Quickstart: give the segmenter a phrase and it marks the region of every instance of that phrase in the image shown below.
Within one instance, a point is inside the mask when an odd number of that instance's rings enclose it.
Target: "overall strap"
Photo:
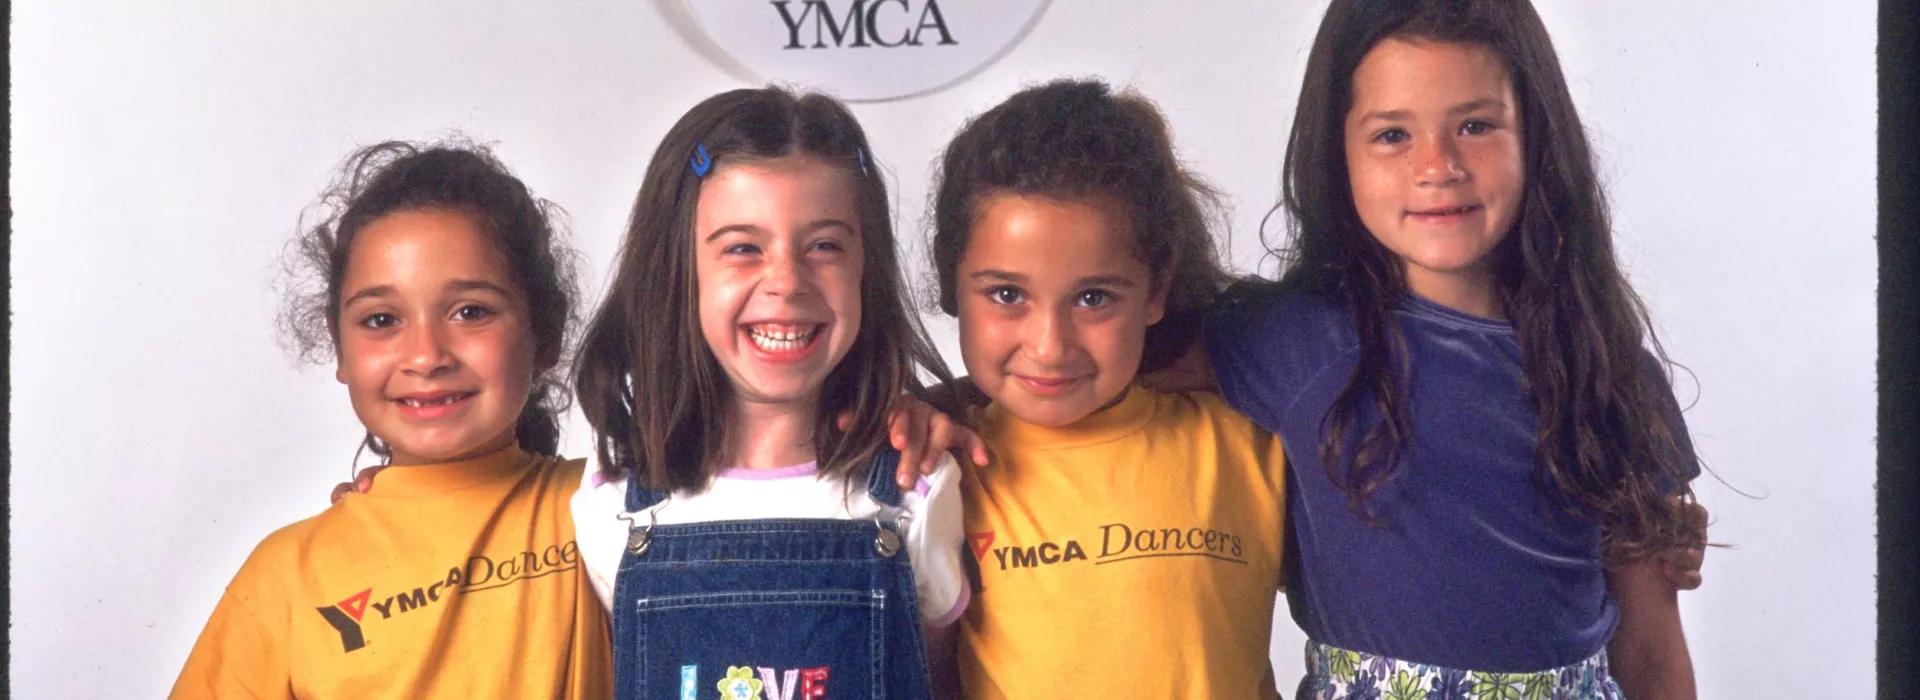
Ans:
[[[867,488],[869,495],[877,502],[889,507],[899,507],[902,502],[902,495],[894,478],[902,455],[890,447],[884,445],[876,450],[869,468]]]

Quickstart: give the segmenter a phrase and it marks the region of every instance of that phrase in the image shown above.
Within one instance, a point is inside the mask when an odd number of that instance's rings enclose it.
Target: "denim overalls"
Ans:
[[[633,525],[611,598],[616,692],[621,699],[747,700],[929,698],[929,681],[914,582],[899,524],[864,520],[774,519],[655,525],[652,510],[666,497],[629,481],[624,518]],[[870,467],[866,487],[873,500],[897,508],[902,497],[893,480],[900,453],[882,447]]]

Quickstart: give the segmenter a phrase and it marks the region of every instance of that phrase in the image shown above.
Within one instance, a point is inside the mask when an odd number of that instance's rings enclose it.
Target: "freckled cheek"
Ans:
[[[1397,214],[1401,207],[1397,177],[1381,163],[1355,164],[1350,176],[1351,192],[1354,205],[1363,222],[1370,225],[1386,223],[1384,218]]]
[[[1491,217],[1488,224],[1502,232],[1514,222],[1526,185],[1522,165],[1503,154],[1488,158],[1480,171],[1478,186],[1480,196],[1487,206]]]
[[[1478,144],[1464,154],[1482,189],[1505,194],[1516,193],[1524,185],[1525,169],[1518,143],[1510,140]]]

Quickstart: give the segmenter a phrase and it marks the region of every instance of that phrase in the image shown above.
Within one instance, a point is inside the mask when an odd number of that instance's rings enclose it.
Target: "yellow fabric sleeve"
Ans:
[[[253,586],[259,577],[252,558],[225,591],[195,644],[169,698],[176,700],[207,698],[292,698],[290,665],[285,636],[285,621],[274,624],[264,620],[249,603]]]

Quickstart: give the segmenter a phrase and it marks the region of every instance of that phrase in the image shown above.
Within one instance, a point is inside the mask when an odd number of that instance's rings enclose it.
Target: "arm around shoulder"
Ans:
[[[1658,559],[1649,558],[1608,569],[1608,585],[1618,600],[1620,623],[1607,648],[1612,673],[1626,698],[1633,700],[1691,700],[1697,697],[1693,671],[1679,615],[1677,591],[1663,572]]]
[[[956,460],[950,455],[943,455],[933,473],[923,478],[913,492],[906,497],[904,504],[912,519],[907,532],[907,549],[913,568],[922,621],[932,627],[948,627],[963,613],[970,597],[968,582],[961,557],[965,539],[960,469]]]
[[[913,493],[906,496],[905,505],[913,519],[907,534],[908,552],[912,562],[934,698],[960,698],[961,692],[958,669],[959,619],[970,603],[971,588],[961,556],[965,541],[960,467],[953,457],[945,454],[932,474],[922,478]]]
[[[1168,365],[1149,373],[1140,374],[1136,380],[1143,386],[1163,393],[1210,392],[1219,390],[1211,361],[1206,350],[1204,342],[1197,341],[1190,344],[1185,352]]]
[[[619,516],[625,511],[627,479],[621,478],[608,479],[589,463],[581,476],[579,486],[569,503],[574,525],[575,539],[588,580],[603,607],[609,607],[629,528]]]

